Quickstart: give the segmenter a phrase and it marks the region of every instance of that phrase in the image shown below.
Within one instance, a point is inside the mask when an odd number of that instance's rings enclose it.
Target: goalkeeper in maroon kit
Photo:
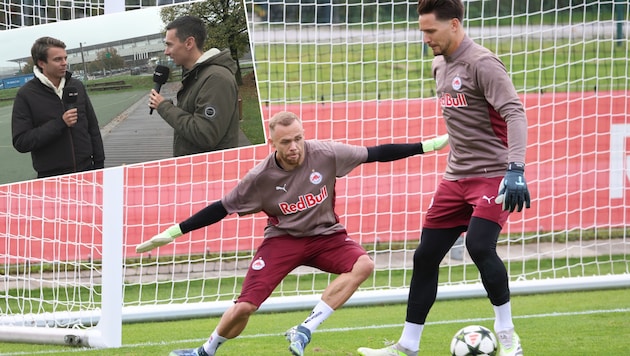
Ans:
[[[523,106],[502,62],[489,50],[475,43],[466,35],[462,26],[464,7],[461,0],[418,0],[419,26],[423,34],[423,42],[431,48],[435,56],[432,66],[438,96],[449,136],[450,149],[447,169],[426,214],[421,235],[421,241],[414,255],[414,265],[403,332],[397,343],[381,349],[359,348],[359,354],[366,356],[417,356],[426,318],[437,296],[439,264],[461,234],[466,231],[466,247],[481,276],[482,282],[495,313],[494,329],[499,339],[499,355],[523,355],[520,339],[514,331],[511,312],[509,282],[506,269],[496,250],[498,236],[510,212],[530,207],[530,197],[524,176],[527,122]]]
[[[268,217],[263,241],[257,250],[244,280],[241,292],[234,305],[227,310],[206,343],[196,349],[178,350],[170,354],[182,356],[214,355],[222,343],[239,335],[247,325],[249,318],[270,295],[283,278],[298,266],[310,266],[338,276],[324,291],[318,304],[301,324],[288,330],[286,335],[291,353],[296,356],[302,356],[306,345],[310,342],[312,332],[338,308],[342,306],[373,271],[374,265],[364,249],[349,237],[334,210],[336,177],[343,177],[360,164],[371,162],[387,162],[440,149],[446,146],[449,137],[445,135],[421,143],[407,144],[388,144],[371,147],[355,146],[328,141],[305,140],[301,120],[293,113],[281,112],[270,118],[270,143],[276,150],[246,174],[233,190],[221,199],[208,206],[184,221],[171,227],[136,247],[136,252],[145,252],[168,243],[185,233],[216,223],[231,213],[242,215],[264,212]],[[254,350],[242,354],[256,354]]]

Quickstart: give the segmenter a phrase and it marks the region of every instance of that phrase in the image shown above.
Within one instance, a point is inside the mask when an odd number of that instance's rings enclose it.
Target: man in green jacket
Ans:
[[[192,16],[182,16],[169,23],[166,28],[165,42],[166,48],[164,53],[172,59],[174,63],[183,67],[182,87],[177,93],[177,104],[167,100],[152,88],[149,98],[149,107],[156,110],[160,115],[174,130],[173,155],[180,156],[237,147],[239,132],[238,87],[234,74],[238,68],[228,49],[221,51],[213,47],[204,53],[203,48],[207,36],[205,25],[200,19]]]

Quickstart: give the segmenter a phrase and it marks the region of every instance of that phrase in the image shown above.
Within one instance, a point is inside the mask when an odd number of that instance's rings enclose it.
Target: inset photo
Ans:
[[[0,38],[8,47],[0,56],[0,139],[6,144],[0,145],[0,158],[6,165],[0,173],[0,184],[157,160],[265,143],[265,137],[244,10],[238,3],[226,8],[218,8],[208,1],[167,6],[154,6],[141,9],[1,31]]]

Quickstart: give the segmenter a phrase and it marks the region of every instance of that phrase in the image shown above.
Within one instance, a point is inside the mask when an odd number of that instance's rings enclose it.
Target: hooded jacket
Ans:
[[[182,87],[177,94],[177,106],[170,100],[162,101],[157,108],[158,113],[174,129],[173,156],[179,156],[237,147],[239,131],[238,86],[236,82],[235,75],[237,68],[236,63],[232,58],[229,50],[220,51],[213,48],[203,54],[194,66],[183,74]]]
[[[33,167],[37,173],[38,178],[84,171],[104,167],[104,149],[96,114],[82,82],[71,77],[72,73],[67,71],[65,77],[57,89],[53,89],[52,84],[46,84],[43,75],[35,67],[35,77],[29,81],[18,90],[14,102],[12,116],[12,140],[14,148],[21,153],[31,152]],[[68,127],[61,117],[67,109],[61,98],[62,88],[70,86],[76,87],[78,91],[76,106],[78,110],[78,119],[74,127]]]

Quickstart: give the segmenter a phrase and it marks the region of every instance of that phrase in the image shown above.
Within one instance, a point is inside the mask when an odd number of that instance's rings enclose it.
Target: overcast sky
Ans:
[[[8,62],[8,60],[30,56],[30,50],[33,43],[38,37],[49,36],[57,38],[66,43],[66,49],[78,48],[81,41],[84,45],[92,45],[112,41],[158,33],[162,31],[164,26],[160,19],[158,6],[144,9],[67,21],[61,21],[56,23],[19,28],[10,30],[0,31],[0,41],[3,49],[0,53],[0,66],[3,70],[7,67],[18,69],[17,63]]]

